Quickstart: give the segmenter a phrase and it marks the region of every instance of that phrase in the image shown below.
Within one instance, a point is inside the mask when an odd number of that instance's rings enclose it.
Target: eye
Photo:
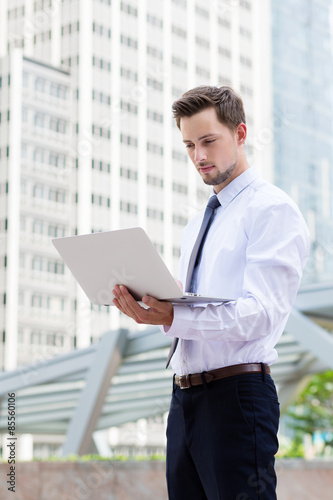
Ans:
[[[211,139],[213,140],[206,140],[205,143],[208,144],[206,143],[211,143],[215,141],[215,139]]]
[[[194,144],[187,144],[186,147],[186,149],[188,149],[194,146],[192,145]]]

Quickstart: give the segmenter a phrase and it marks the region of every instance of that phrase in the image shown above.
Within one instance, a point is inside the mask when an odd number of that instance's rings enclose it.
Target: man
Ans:
[[[180,264],[180,282],[188,284],[188,290],[199,294],[232,298],[231,302],[201,306],[173,305],[147,296],[142,299],[149,309],[141,308],[124,286],[116,286],[114,303],[118,309],[140,323],[163,325],[162,333],[180,340],[171,359],[175,375],[167,432],[167,476],[169,499],[174,500],[272,500],[276,498],[276,478],[274,468],[274,456],[278,448],[277,435],[279,416],[279,403],[269,367],[278,358],[274,347],[281,336],[297,292],[309,250],[308,230],[298,208],[284,192],[260,178],[255,170],[248,165],[244,149],[247,132],[242,100],[231,88],[202,86],[189,91],[173,104],[174,115],[190,158],[205,183],[212,186],[209,218],[200,214],[191,221],[184,231]],[[192,255],[192,247],[200,247],[196,255]],[[202,241],[196,242],[200,232]]]

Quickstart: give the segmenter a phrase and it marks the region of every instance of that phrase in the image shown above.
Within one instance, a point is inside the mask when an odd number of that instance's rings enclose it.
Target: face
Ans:
[[[180,127],[184,143],[187,149],[188,155],[202,177],[203,180],[206,184],[214,186],[214,191],[217,193],[241,173],[249,167],[245,159],[242,147],[246,137],[246,124],[240,124],[234,132],[218,120],[215,108],[211,107],[197,113],[190,117],[182,117],[180,121]]]

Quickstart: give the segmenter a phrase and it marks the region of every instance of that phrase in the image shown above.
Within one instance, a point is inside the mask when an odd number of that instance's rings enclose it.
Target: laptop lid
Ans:
[[[52,242],[81,287],[93,304],[104,305],[113,305],[112,301],[114,297],[112,291],[115,285],[125,285],[137,301],[141,301],[143,295],[149,295],[160,300],[169,300],[174,303],[190,303],[223,302],[229,299],[199,297],[197,294],[183,294],[146,233],[141,227],[109,231],[52,239]]]

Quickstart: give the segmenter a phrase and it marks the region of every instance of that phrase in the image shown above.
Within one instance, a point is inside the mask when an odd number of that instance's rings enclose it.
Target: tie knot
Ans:
[[[215,209],[221,205],[216,195],[213,195],[209,200],[207,206],[208,207],[212,209]]]

